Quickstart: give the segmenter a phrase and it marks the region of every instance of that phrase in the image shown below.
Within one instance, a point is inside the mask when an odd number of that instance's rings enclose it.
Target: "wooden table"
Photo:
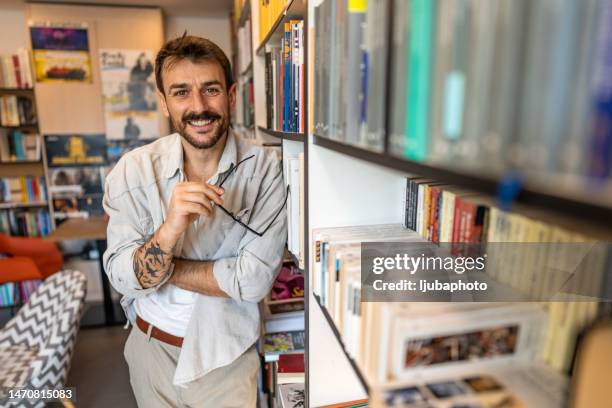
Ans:
[[[115,319],[110,283],[105,272],[102,258],[107,246],[106,239],[107,219],[103,217],[91,217],[86,219],[78,218],[70,219],[61,224],[50,234],[45,238],[56,241],[83,240],[88,240],[95,241],[98,254],[99,268],[102,281],[105,325],[113,325],[117,323]]]

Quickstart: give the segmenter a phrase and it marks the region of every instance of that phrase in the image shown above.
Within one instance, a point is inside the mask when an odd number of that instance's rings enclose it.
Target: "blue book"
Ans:
[[[15,150],[16,159],[19,160],[25,160],[25,152],[23,144],[23,136],[22,132],[18,131],[16,131],[12,133]]]
[[[592,104],[593,108],[593,122],[591,140],[591,164],[589,173],[593,177],[600,179],[608,178],[612,170],[612,96],[611,87],[612,69],[612,2],[606,2],[600,14],[598,42],[599,46],[596,52],[594,67]]]
[[[25,178],[25,182],[28,202],[32,202],[37,200],[35,196],[31,177],[30,176],[26,176]]]
[[[291,89],[291,26],[289,22],[286,22],[284,26],[284,35],[282,55],[283,61],[283,131],[288,133],[291,129],[290,119],[291,115],[291,102],[292,98]]]

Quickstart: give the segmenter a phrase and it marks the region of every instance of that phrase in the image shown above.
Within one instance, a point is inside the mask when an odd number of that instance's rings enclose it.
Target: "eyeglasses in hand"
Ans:
[[[260,237],[264,235],[268,231],[272,225],[276,220],[282,211],[286,204],[290,190],[289,185],[287,185],[286,194],[284,199],[283,204],[272,220],[264,230],[260,232],[250,227],[244,223],[230,211],[221,205],[216,204],[216,208],[217,207],[230,217],[236,222],[245,228],[249,231],[255,234]],[[254,154],[239,161],[236,165],[232,165],[218,186],[222,187],[224,183],[233,172],[237,169],[239,165],[250,159],[254,157]]]

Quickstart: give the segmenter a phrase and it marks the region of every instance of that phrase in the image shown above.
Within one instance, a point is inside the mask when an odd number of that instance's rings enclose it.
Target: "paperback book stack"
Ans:
[[[37,280],[28,280],[30,281],[15,282],[11,282],[0,285],[0,307],[7,306],[15,306],[27,303],[32,294],[43,281]]]
[[[431,0],[384,0],[373,2],[359,2],[326,0],[314,9],[314,134],[379,152],[385,151],[397,157],[441,165],[475,167],[501,172],[511,169],[530,170],[530,175],[580,176],[607,180],[612,173],[611,97],[609,79],[612,75],[610,52],[612,41],[612,2],[597,0],[575,1]]]
[[[314,11],[315,26],[314,41],[314,134],[379,152],[384,149],[386,99],[387,41],[386,34],[388,7],[386,1],[367,2],[353,2],[324,0]]]
[[[279,46],[271,45],[266,45],[265,66],[266,123],[267,129],[285,132],[303,133],[305,128],[304,81],[305,77],[304,64],[305,49],[304,44],[304,25],[302,20],[291,20],[284,24],[284,32]]]
[[[20,88],[25,89],[32,88],[34,83],[33,80],[31,64],[28,50],[24,49],[20,49],[14,55],[4,55],[0,56],[0,88]]]
[[[11,95],[0,96],[0,126],[7,127],[30,126],[35,126],[37,122],[35,109],[33,101],[31,98],[23,96]]]
[[[46,209],[3,209],[0,213],[0,232],[8,234],[12,236],[16,236],[39,237],[48,235],[52,229],[52,222],[48,210]]]
[[[47,199],[46,186],[44,177],[26,176],[22,176],[20,177],[14,177],[0,178],[0,201],[4,203],[19,203],[23,204],[36,203],[44,203]]]
[[[16,130],[0,130],[0,162],[31,161],[39,161],[41,157],[41,145],[40,136],[36,134],[29,134]]]
[[[597,299],[610,299],[609,285],[606,281],[610,264],[607,247],[591,236],[581,231],[588,228],[584,226],[563,226],[568,220],[558,219],[559,224],[543,222],[543,218],[554,219],[550,213],[545,217],[531,209],[517,208],[518,212],[503,211],[489,197],[451,187],[425,178],[406,178],[405,227],[414,231],[423,239],[436,244],[449,243],[451,250],[459,251],[464,246],[471,248],[480,246],[482,252],[490,256],[486,272],[494,280],[535,300],[551,300],[547,295],[552,288],[551,284],[557,277],[556,273],[562,265],[573,265],[574,272],[587,271],[588,275],[581,283],[585,296],[580,301],[549,302],[545,305],[549,313],[549,330],[544,349],[546,363],[561,371],[569,369],[577,335],[584,328],[595,320],[606,306]],[[502,243],[523,243],[522,255],[516,259],[516,245],[508,247]],[[588,249],[588,256],[579,256],[582,249]],[[589,233],[597,233],[596,229],[588,227]]]
[[[416,302],[362,302],[361,242],[395,242],[422,248],[428,241],[422,236],[432,229],[421,227],[418,233],[393,224],[319,229],[313,230],[313,292],[338,331],[346,352],[357,364],[372,389],[375,400],[384,401],[390,406],[417,407],[425,403],[435,407],[466,404],[495,404],[507,400],[512,407],[555,407],[563,404],[567,380],[564,376],[571,363],[576,338],[582,328],[595,318],[598,302],[464,303]],[[506,258],[507,268],[495,264],[493,278],[520,291],[525,289],[525,282],[534,271]],[[501,240],[499,210],[491,207],[488,226],[480,236]],[[516,242],[517,218],[511,221],[506,217],[519,217],[504,213],[507,223],[513,223],[513,229],[504,228],[504,242]],[[608,259],[605,253],[591,263],[590,268],[607,269],[609,265],[595,264]],[[441,210],[438,223],[443,225],[445,212]],[[548,254],[552,258],[558,258],[560,254]]]

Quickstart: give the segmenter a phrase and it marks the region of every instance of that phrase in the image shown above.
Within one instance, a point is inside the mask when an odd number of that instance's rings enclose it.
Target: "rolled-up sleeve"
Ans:
[[[103,207],[109,218],[107,230],[107,249],[103,256],[104,269],[113,287],[122,294],[129,297],[137,297],[144,296],[162,285],[165,281],[152,288],[143,288],[136,277],[133,260],[135,251],[146,242],[149,237],[146,235],[147,229],[147,223],[150,219],[142,216],[142,211],[138,211],[138,201],[134,196],[135,192],[129,191],[118,192],[114,190],[122,188],[109,177],[106,181],[103,202]]]
[[[285,199],[286,190],[279,160],[275,160],[262,181],[261,188],[251,214],[249,226],[257,231],[262,231],[275,219],[269,229],[260,237],[248,231],[241,240],[237,256],[216,260],[213,267],[213,273],[220,288],[235,300],[240,301],[259,302],[267,295],[279,271],[282,262],[287,235],[287,223]]]

